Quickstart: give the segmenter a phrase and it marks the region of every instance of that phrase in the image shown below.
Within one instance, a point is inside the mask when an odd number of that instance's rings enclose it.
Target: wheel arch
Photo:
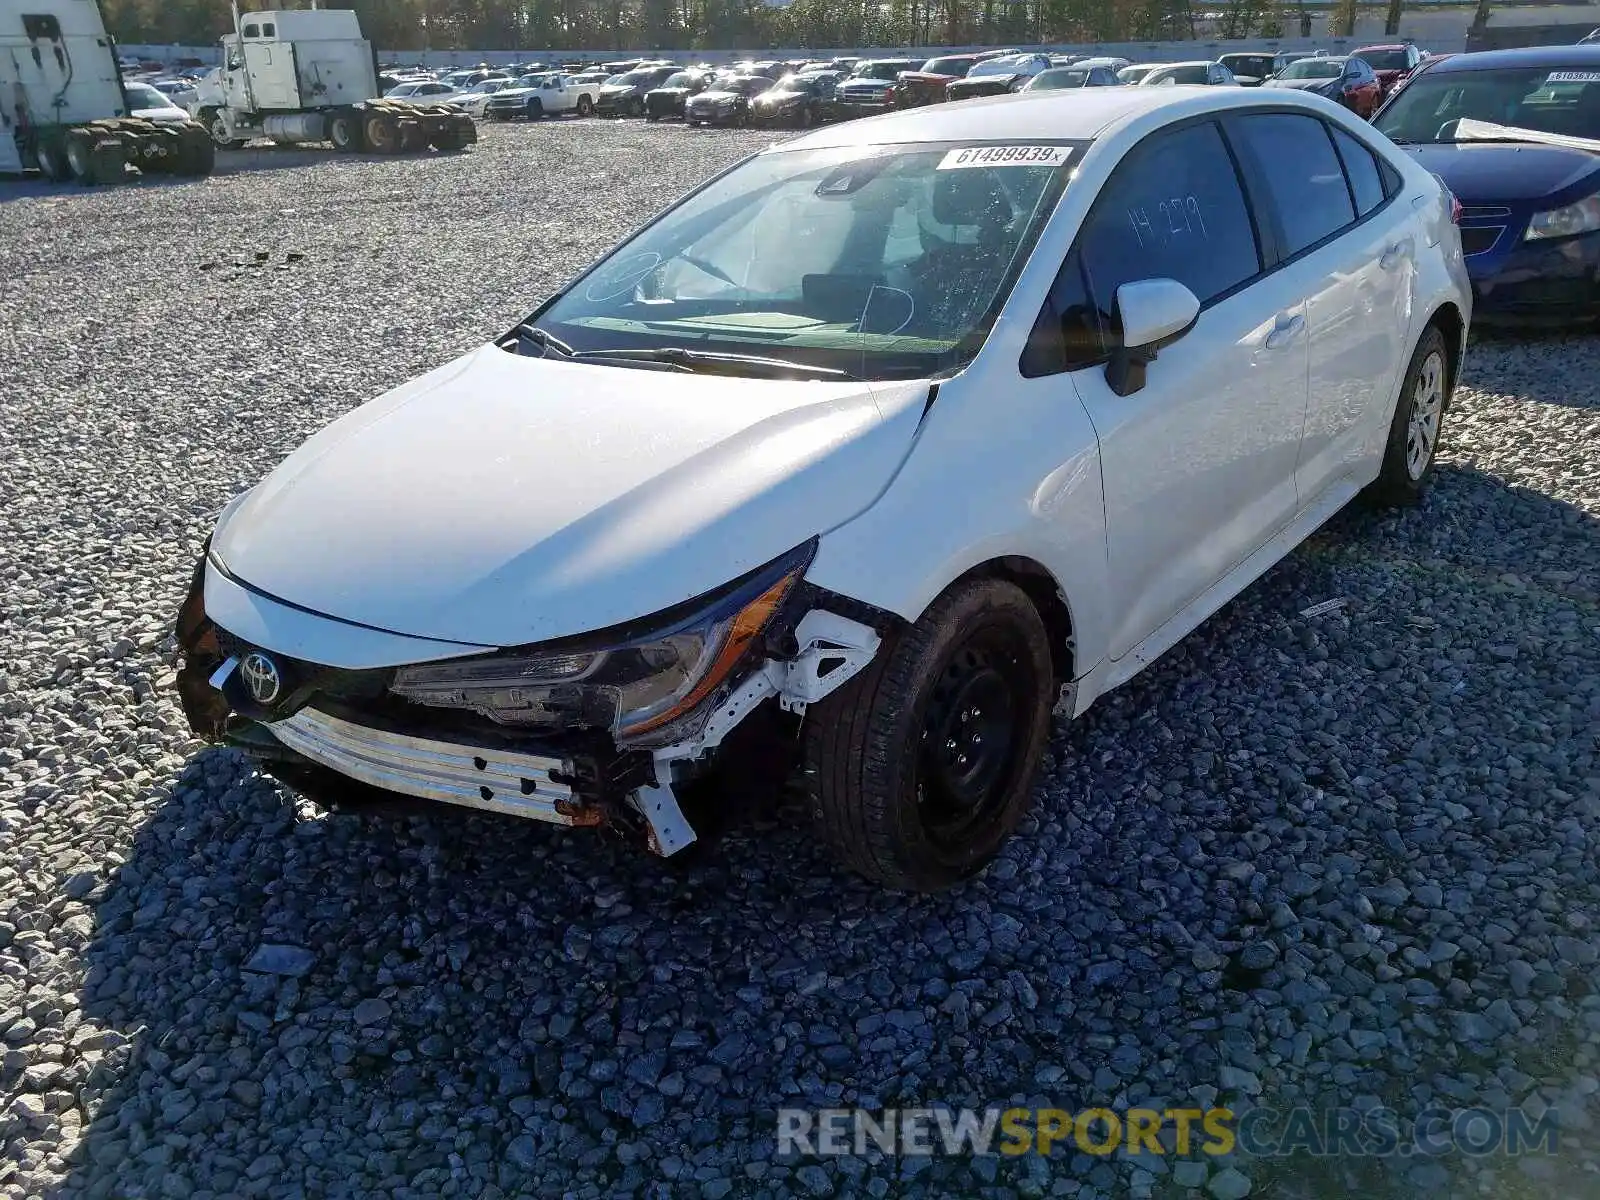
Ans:
[[[992,578],[1011,582],[1024,592],[1039,613],[1049,635],[1052,658],[1058,683],[1065,684],[1077,677],[1077,648],[1071,603],[1065,590],[1050,570],[1036,560],[1023,555],[1003,555],[975,565],[964,572],[937,594],[941,596],[958,585],[976,579]]]
[[[1435,308],[1424,323],[1423,328],[1432,325],[1438,327],[1445,339],[1449,355],[1450,387],[1451,393],[1458,381],[1464,357],[1467,328],[1464,316],[1453,301],[1445,301]]]

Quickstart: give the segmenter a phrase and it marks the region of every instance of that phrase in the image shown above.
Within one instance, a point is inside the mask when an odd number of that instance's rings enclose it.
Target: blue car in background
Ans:
[[[1373,125],[1405,148],[1448,186],[1461,206],[1460,235],[1475,294],[1474,325],[1566,325],[1600,319],[1600,44],[1516,49],[1455,55],[1421,65],[1374,114]]]

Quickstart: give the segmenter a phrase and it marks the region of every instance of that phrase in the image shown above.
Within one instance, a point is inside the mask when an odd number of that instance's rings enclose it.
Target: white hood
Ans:
[[[882,384],[753,380],[523,358],[488,345],[344,416],[308,440],[240,503],[214,535],[213,548],[231,574],[264,593],[313,611],[402,634],[502,646],[544,641],[645,616],[701,594],[856,516],[882,493],[911,447],[928,390],[925,382]]]

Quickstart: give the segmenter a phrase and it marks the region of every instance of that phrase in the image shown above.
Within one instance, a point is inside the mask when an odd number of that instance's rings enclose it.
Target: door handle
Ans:
[[[1265,348],[1270,349],[1277,349],[1289,344],[1305,328],[1305,318],[1301,315],[1297,314],[1286,320],[1281,319],[1265,340]]]
[[[1409,240],[1402,240],[1391,245],[1385,250],[1379,260],[1379,267],[1386,271],[1391,271],[1398,267],[1405,257],[1409,248]]]

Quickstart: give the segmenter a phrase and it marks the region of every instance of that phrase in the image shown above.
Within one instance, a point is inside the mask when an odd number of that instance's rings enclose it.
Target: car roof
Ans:
[[[1099,88],[1065,92],[1037,91],[918,107],[833,125],[781,144],[785,149],[934,142],[1014,142],[1094,139],[1109,127],[1153,110],[1171,107],[1174,119],[1233,108],[1293,105],[1321,113],[1323,105],[1290,89],[1217,88],[1197,84],[1146,88]]]
[[[1158,64],[1160,68],[1192,67],[1199,66],[1209,66],[1213,65],[1213,60],[1186,60],[1162,64]]]
[[[1408,48],[1409,43],[1376,43],[1364,45],[1351,52],[1357,54],[1369,50],[1404,50]]]
[[[1456,54],[1443,58],[1428,68],[1428,73],[1466,71],[1521,67],[1600,67],[1600,44],[1582,45],[1529,47]]]

